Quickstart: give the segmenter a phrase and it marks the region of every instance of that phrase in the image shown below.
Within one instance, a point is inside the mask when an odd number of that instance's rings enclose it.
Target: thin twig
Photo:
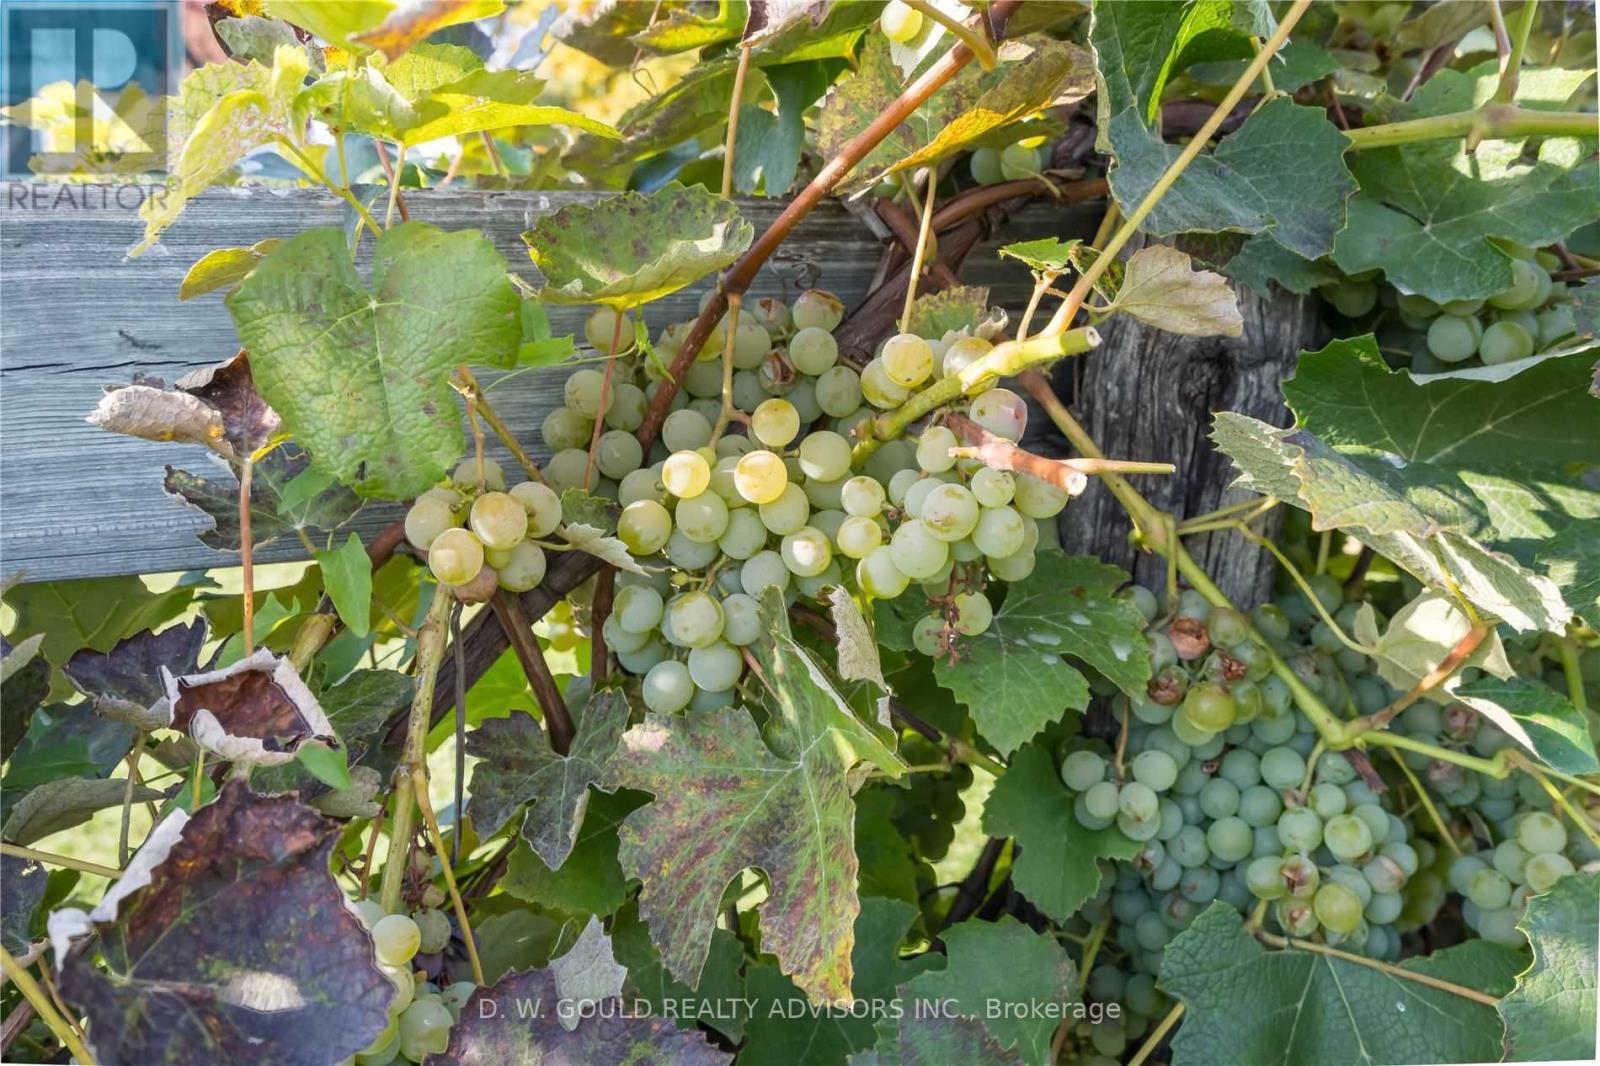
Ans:
[[[450,638],[456,667],[454,682],[455,707],[454,724],[454,764],[453,798],[454,810],[459,814],[465,807],[464,795],[466,767],[466,690],[464,664],[464,650],[461,640],[461,618],[465,606],[458,603],[450,614]],[[451,863],[460,863],[461,835],[458,831],[452,838]]]
[[[1146,1039],[1127,1066],[1140,1066],[1150,1056],[1180,1019],[1186,1007],[1181,1001],[1172,1007]]]
[[[62,867],[107,878],[113,881],[120,879],[122,875],[121,870],[73,857],[42,851],[28,847],[7,842],[0,842],[0,854],[34,861],[44,864]]]
[[[404,145],[398,145],[399,171],[391,161],[384,143],[381,139],[374,138],[373,143],[390,185],[390,196],[385,222],[386,226],[392,224],[392,217],[397,211],[403,223],[410,220],[409,212],[403,196],[399,189],[399,180],[403,170],[406,149]]]
[[[1498,1002],[1496,998],[1478,990],[1418,972],[1321,944],[1294,938],[1288,938],[1264,932],[1257,932],[1257,938],[1268,945],[1280,948],[1293,948],[1335,958],[1382,972],[1391,977],[1407,980],[1456,995],[1490,1007],[1495,1007]]]
[[[741,47],[733,84],[726,127],[721,192],[722,198],[728,198],[732,195],[735,149],[745,83],[751,56],[751,45],[746,41]]]
[[[486,985],[472,927],[446,852],[440,828],[428,794],[428,784],[425,771],[418,766],[412,770],[413,788],[444,877],[463,936],[475,982],[480,986]],[[460,835],[458,826],[454,835]]]
[[[240,530],[240,552],[241,578],[243,586],[241,605],[243,613],[242,634],[245,657],[252,655],[255,648],[254,628],[253,577],[253,553],[250,504],[253,458],[247,454],[243,459],[239,474],[238,505],[238,515]]]
[[[989,882],[1007,842],[1006,838],[990,837],[982,850],[976,863],[961,883],[946,915],[940,926],[941,930],[957,924],[977,912],[989,894]]]
[[[540,482],[544,480],[536,464],[507,425],[488,402],[485,392],[467,367],[463,366],[457,369],[456,373],[463,387],[470,391],[477,412],[532,480]]]
[[[612,610],[616,571],[614,567],[607,566],[602,569],[597,577],[591,607],[591,684],[597,687],[605,681],[608,673],[609,655],[602,629]]]
[[[621,341],[622,328],[625,316],[620,310],[613,309],[614,324],[609,344],[599,397],[597,414],[594,422],[585,470],[583,486],[586,491],[593,487],[596,470],[599,443],[605,427],[605,415],[608,407],[613,374]]]
[[[380,802],[378,813],[371,823],[360,879],[358,899],[363,900],[369,896],[370,878],[373,867],[377,842],[385,819],[385,806]]]
[[[998,470],[1026,473],[1045,481],[1075,496],[1082,492],[1088,477],[1108,473],[1131,474],[1173,474],[1176,468],[1168,463],[1114,460],[1099,458],[1050,459],[1030,452],[990,432],[967,416],[951,413],[942,420],[962,439],[970,442],[970,446],[954,448],[950,451],[954,457],[976,459]]]
[[[0,962],[7,977],[11,979],[39,1017],[78,1063],[91,1064],[96,1061],[83,1042],[77,1035],[74,1027],[56,1008],[51,1000],[27,970],[19,964],[9,951],[0,946]]]
[[[1401,755],[1392,749],[1386,749],[1418,795],[1419,802],[1428,815],[1438,835],[1458,856],[1462,854],[1462,849],[1446,825],[1436,806],[1423,785]]]
[[[575,733],[573,720],[542,652],[520,600],[497,589],[488,604],[507,635],[543,713],[545,727],[552,749],[563,756],[568,752]]]
[[[899,325],[901,333],[908,332],[910,321],[929,241],[933,208],[936,197],[936,172],[931,168],[927,171],[928,177],[917,240],[914,251],[904,304]]]
[[[1476,623],[1464,634],[1440,663],[1415,683],[1410,690],[1371,716],[1365,724],[1365,728],[1376,729],[1384,728],[1394,717],[1445,681],[1474,653],[1485,638],[1493,631],[1493,627],[1482,623]]]

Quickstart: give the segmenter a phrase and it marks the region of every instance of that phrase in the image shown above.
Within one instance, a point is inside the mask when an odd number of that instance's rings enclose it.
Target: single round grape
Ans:
[[[364,928],[370,930],[386,913],[377,901],[370,898],[362,900],[352,900],[347,898],[346,903],[359,919]]]
[[[890,378],[880,358],[875,358],[864,367],[861,374],[860,384],[863,398],[874,407],[885,410],[900,406],[909,396],[909,391]]]
[[[858,561],[856,573],[857,581],[863,591],[876,599],[894,599],[905,591],[910,579],[896,564],[891,546],[883,545],[873,550]]]
[[[956,631],[965,636],[977,636],[988,630],[993,620],[993,608],[987,597],[980,592],[963,592],[956,595],[952,601],[956,611],[956,617],[953,624]]]
[[[786,485],[777,498],[759,506],[758,513],[765,527],[773,533],[782,536],[795,532],[806,524],[810,511],[810,505],[803,490],[797,485],[791,483]]]
[[[958,445],[957,437],[950,429],[942,425],[933,425],[924,430],[917,443],[916,452],[917,462],[921,469],[931,474],[938,474],[949,470],[955,466],[956,460],[950,454],[950,450]]]
[[[1016,481],[1011,473],[983,466],[973,474],[969,487],[981,506],[988,508],[1000,507],[1009,504],[1015,496],[1016,488]]]
[[[1371,836],[1371,848],[1384,843],[1388,836],[1391,824],[1391,816],[1374,798],[1358,804],[1351,813],[1362,820],[1368,826]]]
[[[1000,168],[1000,151],[992,148],[979,148],[974,151],[969,159],[969,170],[974,182],[980,185],[995,185],[1005,180]]]
[[[519,542],[501,556],[497,553],[485,553],[496,555],[490,561],[498,576],[498,584],[509,591],[522,592],[531,590],[542,581],[547,569],[547,560],[543,549],[537,544],[525,540]]]
[[[724,617],[723,639],[736,646],[746,646],[761,638],[764,629],[760,620],[758,603],[753,597],[741,592],[727,595],[722,602]]]
[[[1061,778],[1066,787],[1075,792],[1084,792],[1093,786],[1105,780],[1107,765],[1105,758],[1092,751],[1080,750],[1068,754],[1062,762],[1060,770]]]
[[[411,1003],[399,1016],[400,1049],[403,1057],[419,1063],[425,1056],[442,1054],[448,1046],[450,1028],[455,1018],[438,998],[424,998]]]
[[[895,567],[908,578],[919,581],[930,579],[943,568],[949,559],[949,546],[936,536],[921,520],[914,519],[902,523],[893,533],[889,546]]]
[[[584,488],[588,470],[588,458],[586,450],[582,448],[575,448],[556,452],[545,465],[544,474],[547,483],[558,493],[563,492],[570,488]]]
[[[768,531],[754,508],[738,507],[729,510],[727,524],[717,543],[720,550],[734,560],[746,560],[762,549],[766,543]]]
[[[1096,819],[1103,819],[1108,822],[1118,814],[1120,808],[1119,789],[1113,782],[1102,781],[1093,785],[1083,793],[1086,810]]]
[[[908,484],[903,494],[900,506],[906,516],[920,517],[923,505],[928,495],[937,487],[947,483],[935,477],[919,477]]]
[[[652,635],[648,633],[640,633],[632,632],[624,628],[614,614],[606,619],[602,626],[602,635],[607,649],[616,652],[638,652],[650,642]]]
[[[800,577],[809,577],[819,575],[826,569],[832,558],[832,550],[827,537],[814,528],[807,526],[785,536],[781,544],[780,552],[785,564],[791,572]]]
[[[782,459],[770,451],[754,450],[741,457],[737,462],[734,473],[735,485],[740,495],[746,500],[757,505],[769,503],[778,499],[788,485],[788,473]]]
[[[1038,173],[1041,165],[1039,153],[1036,149],[1019,142],[1008,146],[1001,152],[1001,172],[1007,180],[1018,181]]]
[[[861,516],[852,516],[845,519],[840,525],[834,539],[841,553],[852,559],[863,559],[881,545],[883,540],[882,528],[875,519]]]
[[[648,402],[643,390],[629,382],[614,383],[614,396],[604,419],[607,428],[633,433],[642,425]]]
[[[1354,318],[1361,317],[1369,313],[1377,303],[1378,294],[1376,285],[1368,281],[1346,280],[1323,289],[1324,297],[1344,316]]]
[[[912,333],[900,333],[888,339],[883,345],[880,356],[885,374],[897,385],[905,389],[914,389],[920,386],[932,376],[934,365],[933,350],[924,338]]]
[[[799,461],[802,472],[806,478],[822,482],[837,482],[849,475],[851,459],[851,445],[842,435],[828,431],[819,431],[808,434],[799,444]]]
[[[1341,814],[1329,819],[1324,826],[1324,842],[1328,849],[1335,857],[1348,861],[1353,861],[1372,849],[1373,843],[1372,831],[1365,821],[1353,814]]]
[[[791,573],[778,552],[764,549],[747,559],[740,569],[741,585],[746,594],[759,600],[766,588],[776,588],[780,593],[787,589],[791,580]]]
[[[1008,583],[1015,583],[1025,580],[1032,572],[1035,567],[1037,560],[1034,552],[1025,548],[1009,556],[1003,557],[988,556],[986,560],[991,576],[998,580]]]
[[[1267,751],[1260,759],[1260,770],[1262,778],[1271,787],[1281,790],[1297,788],[1305,777],[1306,769],[1303,757],[1294,748],[1284,747],[1277,747]]]
[[[611,308],[602,306],[597,308],[587,316],[584,325],[585,338],[593,349],[602,353],[622,353],[632,349],[634,342],[634,326],[632,318],[627,313],[619,313]]]
[[[1026,403],[1015,393],[1007,389],[995,388],[979,395],[971,402],[968,412],[970,418],[988,431],[1006,440],[1014,442],[1020,440],[1026,426],[1027,414]]]
[[[927,494],[917,512],[931,534],[940,540],[951,542],[962,539],[975,532],[983,510],[972,493],[961,484],[936,484]]]
[[[1548,274],[1535,263],[1525,259],[1513,259],[1511,263],[1512,281],[1508,288],[1489,297],[1487,302],[1494,307],[1510,310],[1520,310],[1534,307],[1543,302],[1540,289],[1549,283]]]
[[[846,418],[859,410],[863,401],[863,394],[859,376],[852,368],[840,365],[828,369],[818,376],[814,386],[814,394],[817,403],[824,413],[834,418]]]
[[[417,500],[407,511],[404,522],[406,540],[420,551],[427,551],[436,538],[445,531],[457,527],[459,522],[456,512],[447,504],[437,499],[424,497]]]
[[[1240,800],[1240,791],[1225,779],[1213,777],[1205,782],[1198,795],[1198,801],[1201,811],[1210,818],[1217,819],[1226,817],[1236,814]]]
[[[921,617],[913,626],[911,635],[913,647],[922,654],[931,657],[940,653],[943,646],[945,627],[945,620],[938,613]]]
[[[1123,785],[1118,794],[1118,811],[1139,822],[1151,821],[1159,816],[1159,798],[1154,789],[1140,782],[1134,781]]]
[[[1496,909],[1506,906],[1510,899],[1512,891],[1512,882],[1498,870],[1485,868],[1478,871],[1468,880],[1466,894],[1473,904],[1480,908],[1488,910]]]
[[[664,506],[652,500],[640,500],[625,507],[619,517],[617,534],[631,553],[637,556],[647,556],[659,551],[667,544],[672,532],[671,516]]]
[[[800,422],[798,412],[790,402],[781,398],[770,398],[761,403],[752,414],[750,428],[757,440],[771,448],[780,449],[789,444],[799,434]]]
[[[810,525],[829,537],[830,541],[836,541],[838,530],[847,517],[841,509],[826,508],[821,510],[813,512],[809,521]]]
[[[1576,332],[1576,322],[1573,310],[1570,306],[1560,305],[1539,312],[1536,319],[1538,332],[1537,339],[1540,347],[1547,347]]]
[[[1337,933],[1348,933],[1353,931],[1362,919],[1363,905],[1358,895],[1344,884],[1328,883],[1320,887],[1313,898],[1312,906],[1317,920],[1326,928]]]
[[[1535,339],[1526,328],[1519,323],[1503,319],[1486,327],[1479,345],[1478,355],[1485,364],[1497,365],[1525,358],[1533,353],[1535,345]]]
[[[661,714],[674,714],[687,706],[694,693],[694,684],[688,668],[684,663],[674,659],[667,659],[651,667],[645,675],[641,684],[641,696],[647,708]]]
[[[993,350],[991,341],[977,337],[962,337],[951,344],[942,358],[941,377],[958,376]]]
[[[1051,518],[1060,513],[1070,498],[1068,491],[1057,485],[1027,473],[1019,473],[1015,476],[1014,507],[1024,515],[1039,520]]]
[[[1468,319],[1452,314],[1444,314],[1434,319],[1429,327],[1427,335],[1427,348],[1434,357],[1446,363],[1457,363],[1472,357],[1477,352],[1479,337]]]
[[[428,550],[428,565],[436,579],[445,585],[463,586],[475,578],[484,565],[483,545],[469,530],[455,527],[444,531],[434,538]]]
[[[1287,848],[1302,852],[1312,852],[1323,842],[1323,820],[1308,807],[1286,809],[1279,818],[1276,827],[1279,838]]]
[[[721,691],[732,688],[737,682],[742,672],[743,664],[741,655],[733,645],[719,641],[706,646],[692,649],[688,655],[687,666],[691,679],[699,688],[710,691]]]
[[[485,548],[506,550],[522,540],[527,531],[528,513],[518,500],[504,492],[486,492],[475,500],[471,510],[469,524],[473,533]]]
[[[710,442],[712,426],[705,416],[696,410],[685,408],[671,412],[664,420],[660,440],[671,452],[690,451],[706,446]]]
[[[791,317],[796,330],[814,327],[830,333],[835,329],[843,318],[844,304],[836,295],[821,289],[810,289],[800,294],[792,306]]]
[[[421,932],[417,924],[408,916],[401,914],[388,914],[376,922],[371,931],[377,958],[382,962],[392,966],[400,966],[408,962],[418,951],[421,941]]]
[[[684,646],[692,648],[706,647],[715,641],[722,634],[723,618],[720,602],[706,591],[692,591],[676,597],[667,604],[666,617],[672,632]]]
[[[715,543],[724,535],[729,523],[729,510],[721,498],[711,493],[703,493],[699,496],[678,501],[673,513],[675,528],[692,541],[703,544]]]
[[[596,456],[596,464],[602,475],[617,480],[640,467],[643,461],[643,449],[633,434],[619,430],[611,430],[601,435]]]
[[[449,918],[441,911],[435,908],[427,908],[414,913],[413,918],[420,931],[419,953],[432,954],[442,951],[449,942],[451,935],[451,926]]]
[[[788,347],[788,356],[795,369],[804,374],[819,376],[837,364],[839,354],[837,344],[831,333],[814,327],[797,331],[790,339]]]
[[[1179,769],[1175,760],[1165,752],[1158,750],[1148,750],[1138,754],[1132,761],[1131,770],[1133,778],[1156,792],[1164,792],[1171,788],[1176,780]]]
[[[1021,515],[1009,506],[983,508],[976,525],[971,534],[974,544],[987,556],[998,558],[1009,557],[1023,548],[1026,531]]]
[[[565,405],[575,413],[592,423],[601,413],[601,394],[606,381],[601,371],[590,369],[580,369],[571,374],[566,380],[563,393]],[[606,400],[608,407],[611,397],[608,393]]]
[[[1540,894],[1549,891],[1560,878],[1575,872],[1575,865],[1563,854],[1552,852],[1545,852],[1532,855],[1525,866],[1527,884],[1533,893]]]
[[[1252,785],[1241,791],[1238,815],[1253,827],[1273,826],[1284,811],[1283,803],[1277,792],[1264,785]]]
[[[905,43],[911,41],[920,33],[923,23],[923,16],[920,12],[897,0],[889,0],[880,14],[879,25],[885,37],[896,43]]]
[[[711,484],[711,467],[704,456],[697,451],[687,450],[673,453],[662,464],[661,480],[667,491],[683,500],[699,497]]]
[[[1182,717],[1190,724],[1199,729],[1212,733],[1221,732],[1233,724],[1237,714],[1237,705],[1225,686],[1216,682],[1207,681],[1192,685],[1188,690],[1182,705]]]
[[[1254,858],[1245,869],[1245,884],[1252,895],[1259,899],[1273,900],[1282,898],[1288,889],[1281,874],[1282,862],[1278,857],[1270,855]]]
[[[1569,837],[1566,828],[1561,821],[1549,813],[1535,810],[1525,814],[1517,825],[1516,836],[1517,843],[1530,854],[1562,851],[1566,846]]]
[[[887,498],[884,488],[880,482],[868,476],[858,475],[848,479],[841,488],[841,502],[846,513],[850,515],[871,518],[881,513]]]
[[[562,521],[562,509],[559,495],[546,485],[538,482],[526,481],[513,486],[508,493],[521,504],[528,516],[526,535],[530,537],[545,537],[556,531]]]
[[[1213,822],[1207,830],[1207,844],[1212,856],[1223,862],[1234,863],[1241,861],[1251,854],[1254,844],[1253,828],[1237,816],[1226,816]]]
[[[470,457],[459,463],[452,475],[453,484],[468,489],[478,489],[480,482],[480,466],[477,457]],[[481,463],[481,482],[484,489],[492,491],[503,491],[506,486],[503,470],[495,460],[484,456]],[[587,444],[588,436],[587,429],[582,442]]]
[[[741,315],[741,319],[735,331],[734,342],[733,365],[740,369],[755,369],[761,365],[773,348],[772,337],[768,330],[758,322],[752,322]]]

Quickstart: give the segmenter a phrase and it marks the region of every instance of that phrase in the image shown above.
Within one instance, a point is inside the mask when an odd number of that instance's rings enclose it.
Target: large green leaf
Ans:
[[[1505,679],[1482,677],[1454,690],[1455,698],[1478,711],[1550,766],[1570,774],[1591,774],[1600,771],[1600,766],[1586,716],[1563,695],[1539,681],[1516,677]]]
[[[1161,969],[1161,986],[1181,999],[1187,1008],[1174,1043],[1174,1066],[1228,1062],[1445,1063],[1499,1060],[1503,1027],[1493,1008],[1447,991],[1331,956],[1290,948],[1270,952],[1244,930],[1242,916],[1229,905],[1217,901],[1167,946]],[[1516,950],[1481,940],[1476,940],[1401,964],[1399,968],[1439,978],[1495,996],[1508,990],[1525,957]]]
[[[558,869],[551,869],[524,838],[518,841],[499,884],[500,890],[516,898],[562,914],[611,914],[627,900],[628,881],[618,862],[619,841],[617,829],[625,817],[643,804],[645,796],[626,790],[615,793],[591,792],[572,851]]]
[[[1596,976],[1600,905],[1600,874],[1590,872],[1565,876],[1546,894],[1530,898],[1519,926],[1528,936],[1533,950],[1533,964],[1516,978],[1516,986],[1502,998],[1497,1008],[1505,1023],[1511,1060],[1524,1061],[1569,1059],[1589,1062],[1596,1058]]]
[[[604,788],[626,787],[652,793],[654,802],[629,816],[622,826],[620,858],[626,872],[641,879],[640,908],[671,976],[691,986],[698,982],[725,889],[743,869],[754,867],[765,873],[771,891],[762,907],[762,942],[799,987],[816,1000],[833,1001],[850,997],[852,928],[858,911],[849,770],[863,758],[894,774],[899,761],[849,709],[816,664],[792,639],[781,597],[772,589],[761,607],[769,636],[759,647],[759,661],[792,755],[778,755],[768,748],[749,713],[740,708],[683,716],[652,716],[626,733],[603,779]]]
[[[1007,915],[996,922],[964,922],[943,932],[949,962],[943,970],[923,974],[908,983],[907,999],[945,1003],[945,1012],[981,1020],[998,1047],[1015,1050],[1023,1061],[1035,1066],[1051,1063],[1050,1043],[1060,1020],[1047,1012],[1058,1008],[1076,986],[1076,967],[1054,936],[1041,935]]]
[[[562,304],[600,303],[619,309],[632,309],[670,294],[731,263],[750,244],[754,227],[740,216],[736,206],[699,186],[688,188],[673,183],[653,194],[626,193],[587,204],[574,202],[535,220],[533,228],[523,234],[533,260],[548,280],[540,295],[546,302]]]
[[[147,629],[153,629],[184,612],[194,599],[195,587],[180,584],[162,593],[151,592],[138,576],[115,577],[14,585],[4,591],[4,600],[16,613],[16,620],[6,639],[16,645],[35,635],[44,635],[40,651],[51,666],[63,665],[74,652],[85,647],[108,653],[120,640]]]
[[[619,908],[612,920],[613,947],[617,958],[629,971],[627,995],[643,998],[657,1016],[666,1013],[669,1005],[706,1004],[711,1008],[680,1019],[680,1027],[693,1029],[698,1020],[735,1041],[741,1040],[749,1018],[745,1011],[726,1007],[743,997],[744,946],[738,937],[728,930],[718,929],[713,932],[708,957],[697,987],[690,988],[674,979],[663,966],[650,938],[649,929],[639,917],[636,904],[630,901]]]
[[[583,709],[569,752],[563,756],[551,749],[548,736],[531,714],[516,711],[509,717],[487,719],[468,736],[468,752],[484,760],[475,770],[469,812],[479,836],[493,835],[522,806],[531,802],[520,831],[549,869],[560,869],[575,845],[589,799],[589,787],[600,778],[603,766],[615,750],[630,713],[625,694],[613,689],[596,694]]]
[[[1339,237],[1333,258],[1347,274],[1380,267],[1392,283],[1439,301],[1487,297],[1510,286],[1511,260],[1489,240],[1497,237],[1538,247],[1559,240],[1600,212],[1600,166],[1593,157],[1594,142],[1551,137],[1540,144],[1532,162],[1523,161],[1527,138],[1484,141],[1469,152],[1463,139],[1439,140],[1361,151],[1351,165],[1361,192],[1350,204],[1349,226]],[[1445,70],[1434,76],[1394,118],[1411,119],[1472,109],[1492,96],[1500,79],[1490,66],[1467,73]],[[1517,102],[1525,107],[1558,106],[1594,71],[1527,71],[1519,81]]]
[[[1073,812],[1073,797],[1063,786],[1051,755],[1044,747],[1030,745],[1016,752],[984,805],[983,830],[992,836],[1013,838],[1016,850],[1011,880],[1028,901],[1058,922],[1066,922],[1099,888],[1102,878],[1101,860],[1133,858],[1141,846],[1114,827],[1096,831],[1082,827]]]
[[[1141,695],[1150,675],[1148,648],[1143,636],[1143,620],[1134,607],[1112,594],[1128,577],[1124,571],[1091,558],[1040,551],[1034,571],[1024,580],[1008,586],[1005,602],[984,634],[958,639],[955,657],[935,663],[935,677],[970,711],[980,733],[1004,753],[1010,753],[1069,710],[1084,710],[1089,700],[1088,680],[1064,658],[1070,655],[1090,665],[1131,695]]]
[[[370,290],[354,268],[341,231],[316,228],[291,239],[272,251],[226,301],[242,341],[249,350],[257,389],[283,418],[284,425],[313,453],[314,467],[326,470],[367,497],[410,498],[440,479],[465,448],[459,416],[447,379],[456,367],[474,362],[504,367],[514,359],[521,334],[517,293],[507,278],[504,260],[487,239],[474,232],[448,233],[423,222],[398,224],[377,238]]]

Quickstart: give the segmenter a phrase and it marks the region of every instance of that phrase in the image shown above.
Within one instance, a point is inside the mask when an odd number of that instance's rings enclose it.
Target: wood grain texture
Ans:
[[[1209,440],[1212,411],[1236,411],[1285,427],[1291,420],[1280,390],[1281,381],[1293,371],[1300,350],[1319,346],[1323,335],[1315,296],[1279,295],[1266,300],[1243,286],[1234,285],[1245,327],[1241,338],[1187,338],[1153,329],[1120,315],[1101,328],[1105,342],[1082,360],[1066,360],[1055,367],[1051,382],[1109,458],[1172,462],[1179,472],[1172,476],[1135,476],[1131,480],[1155,506],[1184,518],[1249,498],[1250,494],[1227,488],[1234,479],[1231,463]],[[1091,477],[1089,489],[1063,511],[1060,521],[1061,542],[1067,551],[1089,553],[1131,570],[1140,583],[1159,590],[1167,579],[1164,559],[1132,548],[1127,538],[1132,526],[1122,508],[1098,480]],[[1274,560],[1226,531],[1184,539],[1190,551],[1229,597],[1248,606],[1267,596],[1272,586]],[[1067,445],[1040,411],[1030,417],[1036,447],[1045,454],[1068,455]],[[1254,527],[1269,535],[1277,534],[1281,512]]]
[[[321,190],[214,189],[194,200],[157,249],[134,261],[124,256],[142,233],[137,198],[8,183],[0,203],[0,480],[0,574],[34,580],[183,570],[236,564],[236,555],[209,550],[194,537],[210,521],[163,493],[164,465],[215,472],[200,448],[132,440],[93,428],[83,421],[106,385],[126,383],[139,373],[173,382],[188,371],[229,357],[238,347],[232,323],[217,293],[179,304],[177,287],[188,268],[209,250],[289,237],[312,227],[348,225],[351,215],[342,203]],[[810,284],[830,288],[853,306],[865,296],[879,261],[881,246],[843,207],[829,202],[813,212],[761,272],[750,295],[791,296]],[[537,215],[602,194],[451,191],[407,192],[412,218],[451,228],[480,228],[495,242],[514,272],[536,284],[540,279],[519,236]],[[994,255],[1003,241],[1081,231],[1093,208],[1064,209],[1041,204],[1028,208],[968,257],[963,280],[994,286],[994,302],[1015,310],[1025,302],[1030,284],[1026,272]],[[537,430],[544,415],[559,399],[562,370],[523,374],[499,389],[483,374],[492,403],[539,460],[545,456]],[[652,328],[692,316],[708,280],[656,303],[645,315]],[[395,505],[370,505],[351,527],[368,537],[399,514]],[[775,218],[782,202],[751,198],[738,201],[758,232]],[[299,543],[286,537],[256,554],[261,562],[304,557]],[[578,329],[583,308],[552,308],[552,322],[560,333]],[[510,469],[510,459],[496,447],[493,454]]]

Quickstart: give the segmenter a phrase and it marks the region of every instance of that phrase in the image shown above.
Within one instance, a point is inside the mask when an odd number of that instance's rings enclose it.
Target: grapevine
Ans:
[[[205,61],[165,98],[130,81],[83,122],[68,81],[5,103],[38,182],[153,181],[128,261],[170,253],[216,184],[305,188],[346,218],[200,257],[179,292],[232,324],[239,354],[168,383],[142,374],[105,392],[87,420],[104,431],[206,451],[210,474],[167,466],[162,487],[202,520],[213,571],[42,584],[6,573],[0,1050],[9,1061],[912,1063],[1442,1062],[1594,1058],[1600,882],[1597,307],[1600,248],[1593,12],[1547,4],[966,2],[305,4],[212,4]],[[1240,404],[1167,425],[1148,389],[1205,392],[1220,366]],[[882,238],[870,283],[826,250]],[[1132,526],[1126,545],[1079,517],[1103,500]],[[165,129],[171,152],[155,172],[128,145]],[[443,226],[438,191],[454,187],[479,215]],[[1133,455],[1092,427],[1137,422]],[[1104,364],[1141,379],[1133,390],[1083,374]],[[824,239],[819,214],[865,226]]]

